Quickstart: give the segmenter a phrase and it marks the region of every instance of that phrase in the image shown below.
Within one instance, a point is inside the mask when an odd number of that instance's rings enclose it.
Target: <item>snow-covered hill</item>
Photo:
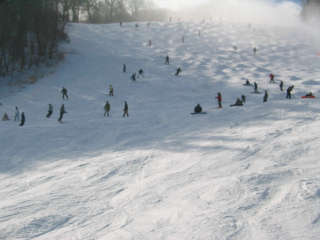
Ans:
[[[7,111],[13,118],[14,106],[19,106],[26,115],[26,125],[20,128],[14,121],[0,122],[0,239],[78,239],[147,240],[151,239],[248,240],[317,240],[320,233],[320,144],[319,99],[303,100],[299,97],[310,91],[320,97],[319,70],[320,58],[307,33],[288,28],[212,22],[200,23],[152,23],[150,27],[142,23],[137,30],[133,24],[117,25],[69,25],[71,44],[63,46],[67,59],[51,74],[32,85],[1,99],[0,115]],[[287,100],[277,84],[270,84],[268,74],[275,73],[277,81],[284,80],[285,88],[294,83],[295,90],[293,99]],[[268,89],[270,101],[262,104],[262,94],[251,94],[252,88],[243,86],[245,77],[258,83],[261,90]],[[241,108],[228,107],[242,94],[247,95],[247,103]],[[198,102],[209,114],[198,116],[189,115]],[[64,102],[67,111],[62,124],[57,122],[59,107]],[[144,68],[145,76],[132,83],[130,74]],[[103,117],[103,106],[107,99],[111,104],[111,118]],[[64,85],[69,91],[70,100],[63,101],[59,92]],[[45,116],[49,102],[54,105],[54,116],[47,120]],[[223,98],[223,109],[218,109],[215,97],[220,90]],[[123,101],[129,104],[129,118],[122,118]],[[115,97],[106,95],[109,84],[114,85]],[[182,68],[182,77],[173,76],[178,65]],[[171,57],[170,66],[164,64],[166,54]],[[128,73],[122,73],[123,63],[127,64]],[[253,56],[253,47],[258,47],[257,55]],[[180,40],[185,35],[185,44]],[[147,46],[150,39],[153,47]]]

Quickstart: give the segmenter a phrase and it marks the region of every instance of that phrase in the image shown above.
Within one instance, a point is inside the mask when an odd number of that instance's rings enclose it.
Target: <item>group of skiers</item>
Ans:
[[[23,111],[20,116],[20,113],[19,108],[16,106],[15,108],[14,121],[19,121],[17,122],[21,121],[20,122],[19,126],[23,126],[25,123],[25,114]],[[3,118],[2,116],[2,121],[9,121],[10,119],[7,113],[4,113]]]

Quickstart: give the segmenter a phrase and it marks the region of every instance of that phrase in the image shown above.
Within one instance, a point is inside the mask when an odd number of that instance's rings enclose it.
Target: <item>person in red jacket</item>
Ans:
[[[218,104],[218,108],[222,108],[222,96],[220,92],[218,92],[217,95],[216,100],[217,98]]]
[[[274,78],[275,77],[274,74],[271,73],[269,76],[270,78],[270,83],[275,83]]]

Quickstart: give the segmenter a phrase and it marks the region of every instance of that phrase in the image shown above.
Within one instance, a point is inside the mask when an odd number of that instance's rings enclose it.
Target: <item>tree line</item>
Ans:
[[[78,22],[83,21],[93,23],[104,23],[134,21],[145,20],[145,21],[158,20],[162,20],[167,17],[166,12],[155,8],[151,0],[0,0],[0,77],[8,75],[17,71],[22,71],[49,61],[55,59],[59,56],[58,47],[59,41],[68,39],[65,31],[65,27],[68,22]]]

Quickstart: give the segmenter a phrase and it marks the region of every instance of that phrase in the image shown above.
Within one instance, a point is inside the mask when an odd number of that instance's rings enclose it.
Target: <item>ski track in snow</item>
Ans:
[[[318,157],[320,153],[319,120],[320,105],[318,100],[301,100],[300,96],[311,90],[320,97],[319,70],[320,59],[316,54],[316,48],[308,44],[310,36],[297,34],[297,30],[279,27],[237,25],[236,24],[214,23],[152,23],[150,28],[143,24],[136,30],[133,24],[126,24],[121,28],[117,25],[69,25],[71,44],[61,46],[68,54],[64,63],[59,65],[54,72],[36,83],[1,99],[0,113],[9,112],[11,117],[16,104],[26,113],[26,125],[20,129],[13,121],[0,123],[0,210],[0,239],[82,239],[147,240],[151,239],[248,240],[317,240],[320,233],[320,181]],[[294,97],[289,101],[279,89],[278,84],[269,84],[268,74],[273,72],[278,80],[284,80],[286,89],[290,83],[295,85]],[[251,88],[242,86],[245,78],[258,82],[260,90],[269,89],[269,103],[262,104],[263,94],[254,95]],[[63,85],[69,90],[70,99],[65,102],[67,112],[61,125],[57,122],[58,110],[63,102],[59,92]],[[247,104],[241,108],[228,107],[242,94],[247,95]],[[193,116],[189,114],[197,103],[201,103],[207,115]],[[130,81],[130,74],[144,68],[145,76],[134,83]],[[111,118],[103,118],[103,106],[106,99],[111,102]],[[222,92],[224,109],[218,110],[215,97],[218,91]],[[48,103],[55,105],[52,119],[45,119]],[[124,100],[129,104],[129,118],[121,118]],[[115,88],[115,96],[111,98],[106,95],[109,84]],[[179,65],[182,69],[182,75],[175,78],[174,73]],[[171,65],[163,65],[167,53],[171,59]],[[127,64],[127,73],[121,73],[123,63]],[[257,55],[253,56],[252,50],[255,45],[258,49]],[[154,43],[148,48],[149,38]],[[237,46],[237,52],[231,46]],[[184,34],[185,44],[181,39]]]

